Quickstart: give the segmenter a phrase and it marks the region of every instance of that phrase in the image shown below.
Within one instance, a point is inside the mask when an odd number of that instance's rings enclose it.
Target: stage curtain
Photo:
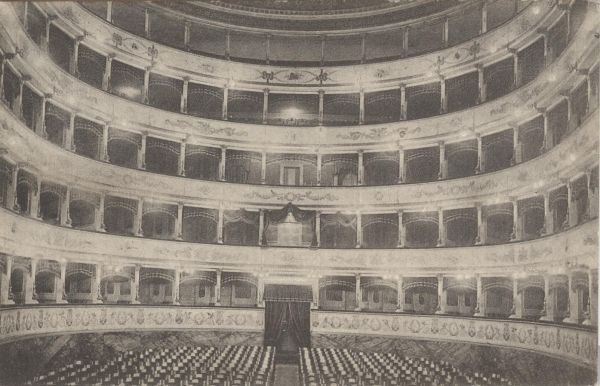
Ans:
[[[300,347],[310,347],[310,302],[289,302],[287,304],[289,312],[288,323],[295,337],[297,342]]]
[[[270,346],[276,346],[281,335],[283,322],[288,308],[287,305],[289,303],[267,301],[265,307],[265,345]]]

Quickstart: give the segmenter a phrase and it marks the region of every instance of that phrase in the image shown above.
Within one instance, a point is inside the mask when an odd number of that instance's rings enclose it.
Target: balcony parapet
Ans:
[[[220,203],[234,207],[259,208],[279,208],[290,201],[306,209],[351,210],[368,210],[381,211],[413,208],[419,210],[432,206],[447,209],[464,205],[471,206],[476,201],[493,203],[503,198],[528,196],[560,184],[562,179],[569,179],[595,165],[599,138],[597,126],[598,112],[591,114],[583,125],[557,146],[537,158],[500,171],[445,181],[387,186],[335,187],[280,187],[207,181],[163,175],[120,167],[76,155],[41,139],[14,116],[5,106],[0,109],[0,122],[3,134],[0,145],[6,148],[8,158],[15,162],[26,162],[44,180],[76,187],[93,192],[110,192],[127,197],[142,197],[172,203],[184,202],[189,205],[212,208],[218,208]]]
[[[120,264],[124,265],[141,264],[154,267],[171,268],[175,266],[184,266],[190,269],[210,270],[216,268],[254,272],[291,272],[308,275],[317,272],[322,275],[350,274],[361,272],[366,274],[387,276],[397,274],[408,276],[426,276],[440,273],[455,275],[512,275],[515,271],[532,274],[570,267],[597,268],[598,220],[593,220],[553,235],[533,240],[507,244],[466,247],[405,249],[314,249],[282,247],[237,246],[160,240],[126,236],[120,236],[56,226],[18,215],[13,212],[2,209],[0,213],[0,253],[37,258],[82,262],[93,264]]]
[[[311,335],[346,334],[359,334],[369,336],[382,336],[451,341],[523,349],[563,359],[578,365],[594,368],[597,355],[597,334],[595,330],[522,321],[503,321],[461,317],[395,314],[348,313],[311,311]],[[209,330],[240,331],[262,334],[264,330],[264,309],[206,308],[173,306],[169,307],[119,306],[94,305],[78,306],[64,306],[56,306],[6,309],[0,310],[0,344],[22,339],[54,334],[121,331],[184,330]]]
[[[198,77],[216,86],[221,86],[234,76],[237,84],[252,89],[263,89],[265,81],[261,76],[263,72],[275,71],[276,75],[269,83],[273,87],[303,86],[303,90],[311,86],[319,89],[322,85],[318,76],[322,67],[292,67],[261,65],[242,63],[206,57],[199,57],[181,50],[162,45],[112,26],[75,3],[42,4],[44,11],[58,16],[57,23],[75,36],[87,34],[86,44],[101,52],[114,53],[129,63],[147,66],[152,64],[148,56],[148,48],[153,47],[158,53],[157,58],[169,73],[178,77],[187,76]],[[325,83],[328,89],[346,89],[353,87],[358,79],[362,83],[395,84],[425,76],[432,77],[427,73],[439,70],[444,73],[467,65],[472,69],[474,62],[491,62],[507,55],[506,47],[518,45],[534,37],[539,37],[537,30],[546,20],[550,24],[563,13],[550,2],[536,2],[535,6],[530,6],[503,25],[474,39],[452,47],[415,57],[386,62],[348,66],[327,66],[328,79]],[[498,42],[502,42],[503,46],[498,48]]]
[[[423,141],[435,142],[441,140],[455,139],[467,132],[480,135],[506,128],[509,123],[530,118],[537,114],[535,106],[550,104],[557,95],[556,91],[573,83],[572,76],[584,76],[574,73],[570,75],[573,58],[579,58],[579,63],[596,55],[597,45],[589,30],[594,21],[588,16],[577,37],[560,58],[546,70],[552,73],[552,77],[540,76],[526,86],[494,101],[463,111],[419,120],[376,125],[341,127],[296,127],[257,125],[210,120],[161,110],[112,96],[108,97],[106,93],[77,80],[49,61],[47,57],[25,34],[13,18],[6,16],[5,31],[13,31],[17,38],[12,41],[3,40],[0,45],[5,52],[15,52],[15,42],[24,49],[22,56],[18,55],[10,62],[16,64],[22,73],[32,75],[31,86],[43,94],[53,94],[52,101],[76,111],[81,111],[81,115],[111,123],[111,127],[127,130],[147,130],[150,134],[173,140],[189,137],[191,144],[196,143],[204,145],[218,144],[241,145],[247,148],[263,148],[267,146],[275,151],[314,151],[315,147],[340,151],[360,147],[364,150],[389,148],[391,143],[398,142],[406,148],[424,146]]]
[[[355,335],[396,337],[431,340],[440,340],[516,348],[537,352],[566,360],[577,365],[595,369],[597,356],[597,331],[522,321],[506,321],[444,316],[406,315],[330,312],[318,311],[311,313],[311,333],[320,335],[351,334]]]
[[[191,330],[232,331],[254,332],[262,335],[264,328],[264,309],[256,309],[171,307],[94,306],[71,306],[5,309],[0,310],[0,344],[4,344],[12,341],[46,335],[57,334],[126,331],[178,330],[187,329]]]

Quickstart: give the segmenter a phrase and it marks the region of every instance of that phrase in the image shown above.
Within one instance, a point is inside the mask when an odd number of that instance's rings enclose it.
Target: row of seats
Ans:
[[[143,351],[127,351],[108,361],[97,360],[88,362],[80,360],[38,376],[27,382],[27,385],[64,385],[68,386],[91,385],[178,385],[202,385],[206,386],[237,385],[272,385],[274,377],[274,365],[275,347],[241,346],[227,346],[220,348],[200,346],[194,347],[183,346],[175,348],[149,348]]]
[[[394,353],[378,353],[351,351],[346,349],[324,348],[300,348],[300,359],[299,368],[301,384],[310,386],[353,385],[383,386],[400,385],[404,386],[413,385],[512,385],[511,381],[497,374],[483,374],[479,372],[471,373],[460,370],[444,361],[436,362],[423,358],[416,358],[402,357]]]

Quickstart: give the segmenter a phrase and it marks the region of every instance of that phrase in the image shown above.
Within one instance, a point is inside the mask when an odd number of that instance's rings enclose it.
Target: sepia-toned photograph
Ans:
[[[0,2],[0,386],[585,386],[598,384],[598,355],[600,0],[217,0],[21,1]]]

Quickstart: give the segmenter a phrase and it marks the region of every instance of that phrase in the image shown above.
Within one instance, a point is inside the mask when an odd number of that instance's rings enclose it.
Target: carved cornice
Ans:
[[[313,311],[311,315],[311,334],[336,334],[371,335],[463,342],[522,349],[538,352],[591,368],[596,368],[597,352],[597,331],[522,321],[504,321],[457,317],[417,315],[394,315],[358,313],[348,313]]]
[[[305,275],[315,271],[322,275],[335,274],[353,275],[357,272],[377,276],[396,274],[407,276],[424,277],[441,273],[449,275],[473,274],[477,273],[489,276],[505,276],[517,271],[539,274],[554,269],[565,268],[567,263],[597,269],[598,221],[594,220],[554,235],[533,240],[502,245],[444,248],[410,249],[316,249],[273,247],[268,248],[182,242],[113,235],[79,230],[52,225],[0,208],[0,253],[19,256],[92,264],[108,264],[117,262],[121,265],[139,264],[170,269],[176,266],[184,267],[188,270],[213,270],[217,268],[243,272],[294,272]]]

